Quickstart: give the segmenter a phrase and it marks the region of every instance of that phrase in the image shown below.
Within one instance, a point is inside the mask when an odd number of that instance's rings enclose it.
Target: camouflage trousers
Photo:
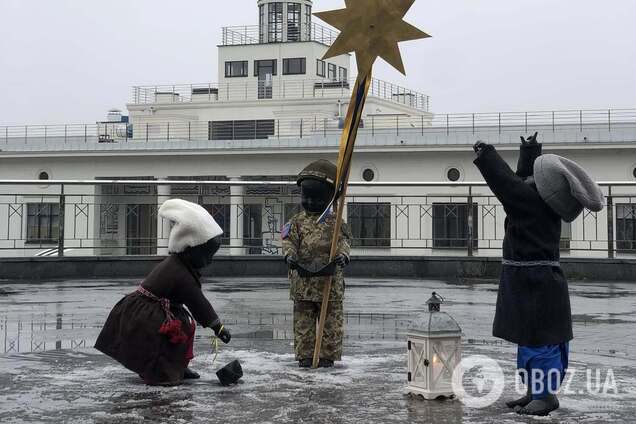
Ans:
[[[296,360],[313,358],[317,329],[317,325],[320,315],[321,303],[309,301],[294,301],[294,345]],[[343,302],[330,302],[329,301],[328,306],[323,337],[320,354],[320,358],[335,361],[341,360],[344,329],[344,323]]]

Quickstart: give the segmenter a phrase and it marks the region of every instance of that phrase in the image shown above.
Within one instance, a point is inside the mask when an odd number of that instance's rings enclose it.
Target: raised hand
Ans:
[[[537,141],[538,133],[539,132],[535,132],[534,135],[531,136],[526,139],[522,136],[520,137],[521,139],[521,143],[524,145],[534,145],[538,144],[538,139]]]

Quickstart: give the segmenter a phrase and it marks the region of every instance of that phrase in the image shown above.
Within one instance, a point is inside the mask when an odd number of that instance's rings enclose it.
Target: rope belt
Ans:
[[[188,337],[182,328],[182,322],[174,316],[170,308],[170,300],[166,298],[160,298],[151,292],[140,286],[139,286],[136,291],[148,298],[154,301],[158,302],[164,312],[166,317],[158,332],[164,334],[170,337],[170,342],[174,344],[178,344],[187,343]]]
[[[543,266],[560,267],[559,261],[548,261],[544,260],[534,261],[518,261],[503,259],[501,264],[516,267],[530,267]]]

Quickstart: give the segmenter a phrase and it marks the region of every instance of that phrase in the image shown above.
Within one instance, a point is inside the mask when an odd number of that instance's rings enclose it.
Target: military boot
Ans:
[[[300,360],[299,361],[299,367],[302,368],[311,368],[313,363],[312,359],[302,359]]]

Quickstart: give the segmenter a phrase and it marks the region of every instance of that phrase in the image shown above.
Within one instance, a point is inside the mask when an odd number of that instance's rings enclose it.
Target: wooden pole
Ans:
[[[363,75],[358,75],[348,108],[340,144],[337,172],[335,198],[336,206],[336,220],[333,231],[330,255],[330,264],[334,259],[337,253],[340,232],[343,220],[343,215],[350,171],[350,167],[355,141],[371,80],[370,72]],[[321,309],[316,336],[312,367],[317,368],[319,362],[326,317],[333,276],[327,279],[323,288]]]

